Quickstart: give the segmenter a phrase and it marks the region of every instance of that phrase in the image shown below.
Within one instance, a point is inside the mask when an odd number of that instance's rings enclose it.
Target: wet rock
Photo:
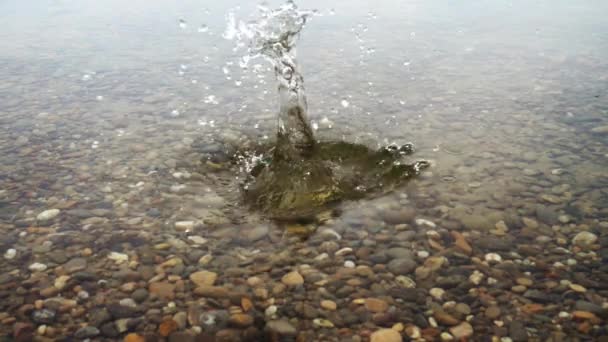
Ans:
[[[529,289],[531,290],[527,290],[524,294],[524,297],[539,303],[548,303],[552,302],[552,301],[557,298],[554,298],[550,295],[541,291],[533,289]]]
[[[337,305],[334,301],[328,300],[322,300],[320,304],[322,308],[328,310],[333,311],[337,309]]]
[[[100,331],[102,335],[107,337],[114,338],[118,337],[120,334],[114,322],[107,322],[101,326]]]
[[[592,133],[600,135],[607,135],[608,133],[608,125],[604,126],[600,126],[592,128],[591,131]]]
[[[32,314],[32,321],[39,324],[49,324],[54,322],[56,316],[56,312],[54,310],[46,309],[41,309],[39,310],[35,310]]]
[[[390,261],[387,265],[388,270],[394,274],[399,275],[407,275],[413,272],[417,265],[415,261],[411,258],[397,258],[399,259],[394,259]]]
[[[160,335],[166,337],[176,330],[177,330],[178,326],[176,322],[175,321],[171,319],[166,319],[168,320],[164,320],[159,326],[158,330]]]
[[[69,274],[85,270],[87,266],[87,262],[86,259],[82,258],[75,258],[68,261],[68,262],[63,265],[64,270]]]
[[[395,259],[408,259],[412,260],[414,259],[414,255],[410,249],[399,247],[395,247],[397,248],[391,248],[386,251],[386,253],[390,258]]]
[[[177,331],[172,333],[169,337],[168,341],[171,342],[193,342],[197,341],[197,338],[191,333],[186,331],[182,332]]]
[[[392,329],[380,329],[371,334],[370,338],[370,342],[402,342],[402,337],[400,333]]]
[[[95,327],[91,326],[87,326],[77,330],[74,335],[75,338],[80,339],[92,338],[100,334],[100,330]]]

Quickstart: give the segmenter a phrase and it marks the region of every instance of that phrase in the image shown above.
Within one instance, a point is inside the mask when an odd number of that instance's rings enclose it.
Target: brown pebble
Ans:
[[[388,308],[389,306],[387,302],[383,300],[375,298],[369,298],[365,299],[365,306],[367,310],[378,313],[381,312],[385,312]]]
[[[159,327],[159,334],[165,337],[169,336],[170,334],[178,328],[178,324],[172,319],[169,319],[162,322]]]

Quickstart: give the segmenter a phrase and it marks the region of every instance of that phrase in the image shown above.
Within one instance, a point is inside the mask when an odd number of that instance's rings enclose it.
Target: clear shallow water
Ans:
[[[425,328],[435,304],[453,300],[470,305],[475,337],[516,335],[512,322],[526,322],[527,334],[545,338],[561,327],[566,335],[592,339],[606,333],[602,310],[594,313],[600,321],[559,317],[560,312],[589,311],[590,307],[576,307],[576,300],[601,305],[606,297],[605,278],[607,195],[607,121],[608,42],[607,5],[600,1],[580,2],[555,1],[446,4],[439,2],[335,2],[333,16],[325,3],[310,1],[299,6],[323,11],[306,28],[297,50],[307,88],[311,118],[320,126],[317,136],[376,144],[414,142],[418,149],[415,157],[431,160],[432,168],[398,192],[372,200],[344,204],[342,215],[321,226],[309,240],[301,241],[241,206],[234,172],[201,170],[199,160],[225,143],[273,137],[277,104],[273,74],[243,79],[231,43],[220,38],[225,26],[224,14],[238,3],[88,2],[57,1],[26,3],[10,1],[0,4],[2,50],[0,54],[0,212],[3,252],[14,247],[17,255],[1,262],[3,299],[16,290],[21,295],[4,301],[2,333],[12,333],[15,323],[33,320],[25,305],[33,304],[64,270],[59,253],[69,260],[83,254],[94,280],[71,276],[93,296],[103,292],[97,280],[110,279],[104,305],[132,295],[117,288],[127,281],[115,274],[128,264],[117,265],[106,257],[110,251],[130,254],[130,269],[141,274],[174,256],[183,260],[183,270],[165,267],[152,273],[179,276],[152,280],[177,284],[177,313],[205,299],[193,293],[189,273],[203,268],[218,273],[218,285],[250,293],[258,286],[242,281],[253,275],[265,280],[270,291],[286,272],[296,269],[307,276],[303,292],[285,291],[268,295],[279,303],[277,319],[287,319],[298,331],[322,338],[361,336],[399,322]],[[387,266],[393,256],[372,257],[397,246],[408,249],[417,267],[425,264],[418,250],[450,261],[429,277]],[[472,256],[483,260],[488,252],[498,252],[503,258],[495,274],[471,258],[451,255],[454,239],[450,231],[462,231],[473,248]],[[398,274],[411,277],[425,301],[418,303],[393,295]],[[70,336],[90,315],[57,314],[55,336]],[[490,304],[468,291],[486,287],[502,309],[503,328],[484,316]],[[355,298],[380,297],[391,305],[389,320],[351,303]],[[157,330],[152,310],[168,303],[151,298],[138,305],[148,321],[131,329],[138,332]],[[436,277],[470,276],[475,269],[486,275],[481,286],[453,287]],[[336,256],[323,229],[332,229],[341,236],[336,246],[353,248],[354,252]],[[587,229],[600,238],[589,247],[578,248],[572,238]],[[518,276],[534,280],[527,288],[549,296],[543,299],[512,288]],[[374,276],[358,277],[341,268],[346,260],[371,269]],[[256,298],[255,326],[263,330],[268,299]],[[74,300],[87,312],[96,305],[89,299],[77,299],[71,286],[55,295]],[[521,312],[528,301],[550,307],[534,317]],[[38,214],[53,207],[62,211],[50,221],[36,220]],[[313,318],[329,318],[338,328],[315,328]],[[319,308],[320,297],[338,302],[338,311]],[[427,294],[433,286],[446,289],[446,298],[438,300]],[[40,273],[26,268],[37,261],[49,267]],[[147,288],[151,276],[135,279],[137,287]],[[360,320],[347,321],[342,310],[358,313]],[[559,281],[587,286],[584,294]],[[198,246],[187,236],[201,236],[208,241]],[[197,261],[208,253],[215,258],[205,266]],[[242,7],[243,15],[253,12],[254,3]],[[313,284],[324,277],[332,280],[327,286]],[[199,310],[228,307],[206,303]],[[449,331],[449,324],[440,323],[438,331]],[[329,261],[314,260],[325,251]],[[197,32],[201,24],[208,25],[208,32]],[[497,279],[499,285],[486,283],[488,277]],[[598,328],[580,328],[585,321]],[[353,28],[365,42],[357,42]]]

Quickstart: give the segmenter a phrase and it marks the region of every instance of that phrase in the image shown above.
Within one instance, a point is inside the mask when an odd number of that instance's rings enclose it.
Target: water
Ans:
[[[607,3],[600,1],[519,1],[446,3],[442,1],[368,2],[354,0],[325,3],[311,0],[300,7],[320,9],[298,43],[298,61],[306,80],[309,115],[318,138],[336,138],[378,147],[391,143],[416,142],[417,157],[431,160],[431,168],[399,190],[372,200],[345,202],[338,217],[330,217],[305,241],[296,236],[316,227],[293,224],[279,226],[241,205],[238,182],[220,154],[231,146],[274,139],[278,104],[272,68],[261,61],[251,61],[248,74],[240,72],[239,53],[223,36],[226,14],[239,3],[78,1],[1,2],[0,56],[0,229],[4,236],[0,241],[0,335],[13,334],[17,322],[30,323],[48,338],[72,336],[82,323],[97,325],[103,337],[112,332],[93,320],[91,306],[108,307],[126,298],[137,299],[131,331],[157,333],[162,318],[156,309],[172,316],[189,310],[206,315],[180,329],[194,334],[200,324],[208,334],[238,334],[224,328],[232,302],[224,299],[220,289],[194,293],[190,273],[204,269],[217,274],[216,286],[247,296],[256,306],[247,313],[256,318],[249,332],[294,328],[306,340],[363,340],[380,328],[403,323],[404,335],[467,332],[467,315],[476,340],[496,335],[514,340],[560,338],[598,340],[605,335],[607,196],[606,82],[608,78]],[[58,216],[40,221],[37,216],[50,209],[60,209]],[[256,11],[253,3],[240,5],[240,18]],[[283,288],[281,284],[299,282],[294,270],[303,275],[304,285]],[[159,294],[163,299],[145,297],[131,287]],[[201,172],[201,158],[217,172]],[[56,303],[74,309],[58,311]]]

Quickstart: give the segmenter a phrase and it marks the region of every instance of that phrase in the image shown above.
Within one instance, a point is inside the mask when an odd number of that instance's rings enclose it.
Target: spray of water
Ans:
[[[303,78],[298,67],[295,47],[301,31],[309,18],[317,14],[315,10],[300,10],[292,0],[276,9],[271,9],[263,5],[258,6],[258,17],[250,21],[236,21],[233,11],[227,15],[228,26],[224,34],[224,38],[236,41],[236,50],[246,49],[246,53],[239,64],[242,68],[247,68],[250,61],[261,56],[272,64],[277,79],[280,105],[278,119],[278,134],[279,142],[277,146],[279,154],[283,157],[306,154],[314,145],[313,131],[308,120],[306,98]]]

